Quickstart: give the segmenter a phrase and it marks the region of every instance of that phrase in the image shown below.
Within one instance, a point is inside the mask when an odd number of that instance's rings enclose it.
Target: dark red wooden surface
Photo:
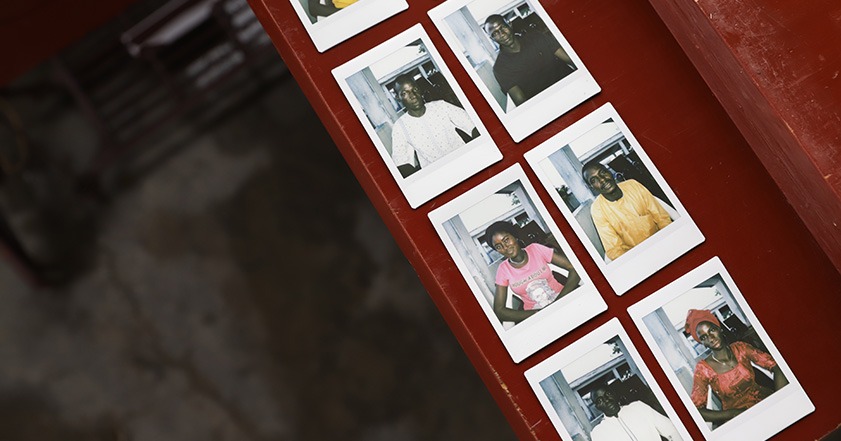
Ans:
[[[671,0],[650,0],[744,136],[836,267],[841,271],[841,2],[830,0],[799,2],[780,0],[709,0],[693,1]]]
[[[336,143],[478,371],[519,436],[524,439],[558,439],[554,429],[522,376],[525,370],[614,316],[619,317],[689,430],[701,438],[627,314],[627,307],[713,256],[719,255],[818,409],[774,439],[799,441],[819,438],[841,423],[837,402],[841,386],[836,374],[841,342],[830,330],[841,310],[841,277],[756,155],[652,7],[646,2],[544,1],[545,7],[603,88],[603,92],[517,145],[513,143],[425,14],[440,1],[414,0],[409,10],[322,54],[316,52],[288,0],[250,0],[251,4]],[[523,153],[609,100],[614,104],[708,239],[705,243],[619,298],[615,296],[544,191],[538,192],[610,305],[608,311],[519,364],[512,362],[426,218],[429,211],[516,162],[521,162]],[[419,21],[424,25],[505,156],[502,161],[414,211],[408,206],[329,72],[333,69]]]

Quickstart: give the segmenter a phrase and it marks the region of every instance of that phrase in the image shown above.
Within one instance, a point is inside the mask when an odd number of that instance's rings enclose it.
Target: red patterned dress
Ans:
[[[691,398],[695,407],[706,407],[708,386],[712,388],[713,392],[720,398],[723,410],[750,408],[773,393],[772,389],[757,384],[751,362],[763,368],[770,370],[778,365],[770,355],[743,342],[731,343],[730,348],[738,363],[733,369],[723,373],[718,373],[704,360],[698,362],[695,368]]]

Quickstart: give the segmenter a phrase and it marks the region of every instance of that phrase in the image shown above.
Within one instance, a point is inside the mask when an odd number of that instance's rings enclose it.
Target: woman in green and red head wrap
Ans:
[[[693,386],[691,397],[693,403],[699,410],[705,421],[720,424],[729,420],[771,395],[775,391],[756,382],[752,363],[772,372],[776,391],[789,383],[777,364],[769,354],[741,341],[726,343],[720,322],[709,310],[688,310],[685,328],[695,340],[711,350],[710,355],[697,363],[694,371]],[[712,389],[723,405],[721,410],[706,409],[708,391],[708,387]]]

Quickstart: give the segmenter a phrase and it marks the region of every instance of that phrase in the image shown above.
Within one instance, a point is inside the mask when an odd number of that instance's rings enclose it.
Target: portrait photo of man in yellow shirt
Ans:
[[[672,220],[660,201],[644,186],[634,179],[618,182],[608,168],[595,160],[584,165],[582,172],[583,179],[598,195],[593,201],[590,211],[593,222],[608,258],[615,260],[629,250],[647,239],[670,224]]]

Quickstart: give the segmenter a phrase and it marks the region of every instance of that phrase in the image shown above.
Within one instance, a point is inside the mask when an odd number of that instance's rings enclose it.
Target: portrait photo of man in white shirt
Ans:
[[[591,398],[597,409],[604,413],[604,417],[593,429],[591,433],[591,441],[660,441],[664,439],[671,441],[682,440],[675,427],[668,418],[641,401],[634,401],[626,405],[621,405],[618,399],[605,387],[601,387],[591,392]]]

